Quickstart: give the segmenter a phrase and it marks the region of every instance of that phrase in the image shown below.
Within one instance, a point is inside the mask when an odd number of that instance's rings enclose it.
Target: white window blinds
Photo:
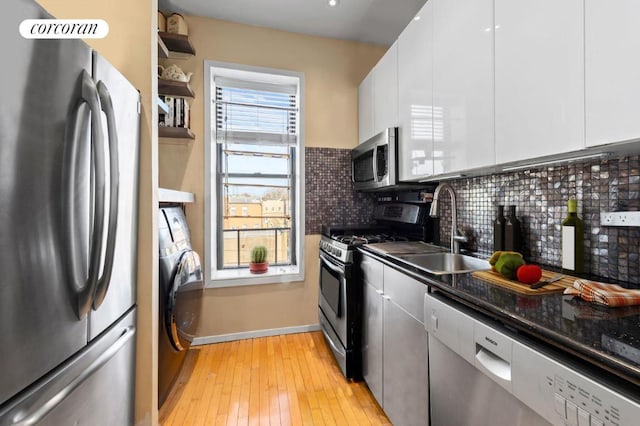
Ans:
[[[228,143],[282,145],[295,145],[297,141],[297,119],[298,115],[297,96],[297,87],[290,85],[257,82],[243,81],[220,77],[215,79],[215,115],[216,143]]]

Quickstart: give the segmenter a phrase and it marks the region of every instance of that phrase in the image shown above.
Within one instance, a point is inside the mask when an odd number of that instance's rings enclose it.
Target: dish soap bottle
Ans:
[[[577,200],[571,198],[568,202],[568,214],[562,223],[562,267],[563,271],[580,273],[584,272],[584,223],[577,215]]]
[[[516,206],[512,204],[509,208],[509,215],[506,220],[505,227],[504,245],[504,249],[508,251],[513,251],[517,252],[522,253],[522,245],[521,226],[519,221],[516,216]]]
[[[504,216],[504,205],[498,205],[498,213],[496,218],[493,223],[494,235],[494,251],[501,251],[505,250],[504,244],[505,240],[505,236],[504,234],[505,230],[505,226],[506,220]]]

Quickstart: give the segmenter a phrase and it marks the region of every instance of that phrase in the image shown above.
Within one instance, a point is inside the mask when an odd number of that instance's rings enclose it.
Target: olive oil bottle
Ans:
[[[568,202],[568,215],[562,223],[562,269],[566,272],[571,272],[580,273],[584,272],[584,222],[577,216],[577,200],[571,198]]]

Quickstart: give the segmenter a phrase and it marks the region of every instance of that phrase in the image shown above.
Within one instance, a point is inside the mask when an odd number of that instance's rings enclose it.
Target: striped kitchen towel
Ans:
[[[627,289],[615,284],[609,284],[583,279],[577,279],[571,287],[565,289],[564,294],[569,295],[580,296],[583,300],[611,307],[638,305],[640,304],[640,290]]]

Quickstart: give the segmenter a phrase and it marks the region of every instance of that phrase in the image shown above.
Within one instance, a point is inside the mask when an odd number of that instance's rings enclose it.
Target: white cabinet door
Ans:
[[[383,304],[383,405],[383,409],[394,425],[429,425],[429,400],[427,334],[423,323],[424,313],[424,297],[428,290],[428,286],[388,266],[384,266],[383,273],[384,289]]]
[[[412,20],[398,38],[398,116],[399,136],[398,151],[399,179],[404,181],[409,180],[415,180],[433,175],[433,117],[432,113],[433,97],[433,1],[428,1],[415,17],[421,18]]]
[[[494,80],[493,59],[493,0],[430,0],[434,5],[434,73],[433,92],[434,166],[436,174],[455,172],[494,164],[494,95],[493,84]]]
[[[373,130],[373,71],[371,71],[361,83],[358,89],[358,102],[359,134],[358,138],[360,144],[374,135]]]
[[[364,283],[363,288],[364,297],[363,310],[362,337],[362,370],[363,378],[371,392],[382,407],[383,403],[383,299],[374,286],[368,283]]]
[[[397,95],[398,91],[397,58],[397,41],[387,51],[375,67],[373,73],[373,115],[374,135],[382,132],[385,128],[397,126],[398,108],[398,102]]]
[[[396,425],[429,425],[429,383],[427,335],[424,325],[394,303],[392,299],[385,299],[383,303],[384,318],[383,327],[383,408],[391,422]]]
[[[585,0],[585,37],[586,67],[585,71],[586,103],[586,145],[591,146],[640,138],[640,2],[636,0]]]
[[[362,332],[362,369],[363,379],[378,402],[382,407],[383,401],[383,299],[384,277],[383,272],[384,266],[381,262],[366,255],[362,255],[360,266],[363,283]]]
[[[584,123],[584,20],[583,0],[537,0],[495,0],[495,65],[496,157],[498,164],[577,150],[585,148]]]

